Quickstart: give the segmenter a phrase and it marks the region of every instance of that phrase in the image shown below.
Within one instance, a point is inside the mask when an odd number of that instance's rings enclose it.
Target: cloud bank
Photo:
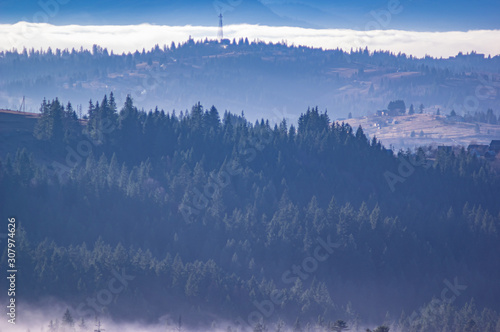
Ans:
[[[290,44],[330,49],[341,48],[347,50],[367,47],[371,50],[387,50],[397,53],[401,52],[418,57],[429,55],[435,57],[446,57],[453,56],[461,52],[465,53],[473,51],[493,56],[500,54],[500,30],[486,30],[435,32],[420,32],[397,30],[374,30],[364,31],[345,29],[310,29],[295,27],[276,27],[242,24],[224,26],[224,37],[230,39],[248,38],[250,41],[257,40],[268,42],[278,42],[285,41]],[[0,24],[0,51],[27,48],[43,49],[52,48],[84,48],[89,49],[96,44],[118,53],[152,48],[155,44],[168,45],[172,42],[184,42],[191,36],[194,40],[213,39],[217,36],[217,27],[189,26],[171,26],[144,24],[136,25],[90,25],[86,26],[78,25],[57,26],[45,23],[36,23],[21,22],[14,24]]]

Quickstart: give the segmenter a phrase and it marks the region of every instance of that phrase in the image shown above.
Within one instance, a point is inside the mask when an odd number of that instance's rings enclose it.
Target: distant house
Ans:
[[[383,116],[387,115],[387,110],[377,110],[375,115],[378,116]]]
[[[490,150],[495,152],[495,154],[499,154],[497,153],[500,152],[500,140],[492,140],[490,144],[489,149]]]
[[[392,109],[387,111],[387,115],[392,116],[397,116],[401,115],[400,112],[401,109]]]
[[[489,148],[489,146],[487,145],[474,144],[470,144],[467,149],[468,153],[475,155],[478,157],[483,156],[488,152]]]

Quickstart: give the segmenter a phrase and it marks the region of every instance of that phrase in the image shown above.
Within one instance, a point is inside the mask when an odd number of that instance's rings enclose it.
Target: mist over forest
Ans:
[[[113,90],[121,103],[129,93],[146,112],[158,106],[167,111],[185,111],[198,101],[205,105],[217,105],[236,114],[243,112],[250,121],[272,118],[275,124],[283,119],[296,123],[300,114],[310,106],[317,106],[322,110],[327,110],[332,119],[346,118],[350,112],[353,116],[365,116],[385,107],[391,100],[404,99],[408,104],[423,105],[433,113],[439,108],[444,114],[454,110],[460,115],[489,109],[498,110],[498,94],[500,58],[473,53],[465,55],[461,54],[446,59],[429,57],[417,58],[410,55],[364,49],[344,50],[326,50],[301,46],[251,41],[247,39],[216,41],[212,40],[196,41],[191,39],[186,42],[129,53],[118,54],[96,45],[90,50],[67,50],[51,49],[44,51],[32,49],[0,52],[0,103],[4,108],[18,109],[25,95],[27,111],[38,112],[42,98],[71,101],[80,116],[85,115],[90,96],[101,96]]]

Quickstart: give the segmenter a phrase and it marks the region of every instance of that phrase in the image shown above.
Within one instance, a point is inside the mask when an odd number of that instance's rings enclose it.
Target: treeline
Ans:
[[[500,116],[497,118],[492,109],[488,109],[487,112],[477,112],[472,113],[468,112],[463,115],[458,115],[453,109],[447,118],[453,121],[457,121],[473,123],[477,122],[491,124],[495,125],[500,123]]]
[[[183,43],[157,46],[151,49],[119,54],[95,45],[90,49],[50,49],[44,50],[26,49],[0,52],[0,88],[9,98],[3,97],[3,104],[16,110],[25,94],[27,109],[34,111],[44,96],[55,95],[74,102],[78,115],[86,100],[82,96],[107,93],[110,89],[121,94],[116,96],[123,100],[130,93],[147,110],[159,104],[170,107],[188,107],[200,100],[210,104],[224,104],[228,109],[239,110],[244,109],[251,118],[260,118],[268,109],[307,109],[307,100],[313,100],[322,107],[329,107],[336,118],[345,117],[350,112],[356,116],[362,115],[360,110],[378,109],[389,101],[401,98],[417,104],[450,106],[451,100],[461,105],[466,102],[455,97],[474,95],[476,86],[494,86],[487,74],[496,72],[500,62],[500,56],[486,58],[473,53],[446,59],[427,57],[421,59],[399,53],[362,49],[344,50],[340,49],[328,50],[276,43],[267,43],[242,39],[222,43],[214,40],[196,41],[191,39]],[[495,107],[493,98],[481,100],[482,108]],[[19,103],[13,102],[18,97]]]
[[[365,332],[381,332],[398,331],[421,332],[450,330],[459,332],[482,331],[497,331],[500,326],[500,318],[498,314],[488,309],[478,310],[474,300],[469,301],[461,307],[438,303],[435,299],[421,308],[418,313],[414,313],[415,318],[410,318],[403,313],[398,321],[389,322],[374,329],[366,328]],[[324,322],[320,317],[316,323],[309,322],[303,325],[298,317],[293,324],[288,324],[281,320],[273,324],[257,323],[253,328],[248,328],[247,331],[259,332],[272,331],[280,332],[287,331],[299,332],[312,331],[324,332],[331,331],[339,332],[353,330],[360,331],[360,326],[355,322],[346,322],[342,320]],[[68,309],[60,319],[50,320],[47,326],[49,332],[84,332],[93,330],[92,323],[96,322],[96,326],[110,328],[106,324],[102,325],[99,320],[81,318],[76,320]],[[183,330],[182,315],[176,320],[166,321],[165,329],[178,330]],[[212,328],[218,326],[224,329],[227,325],[227,331],[240,331],[243,327],[226,322],[222,323],[213,321]],[[145,324],[141,327],[145,330],[151,327],[158,327]]]
[[[14,210],[23,230],[18,233],[21,292],[19,297],[28,302],[52,296],[71,304],[75,318],[108,312],[115,317],[135,317],[139,307],[144,318],[153,321],[166,312],[196,321],[215,315],[224,319],[239,317],[252,328],[259,321],[268,324],[281,318],[290,325],[299,317],[302,323],[347,321],[351,324],[388,319],[398,321],[403,308],[407,315],[440,294],[446,279],[468,286],[452,305],[460,307],[474,297],[479,308],[473,314],[448,308],[443,313],[454,331],[468,331],[462,321],[474,320],[477,331],[494,331],[497,321],[500,263],[497,258],[500,220],[498,201],[500,180],[487,163],[463,151],[456,154],[441,151],[434,162],[426,161],[424,151],[391,153],[375,139],[368,140],[361,127],[355,130],[347,124],[331,122],[327,113],[311,107],[301,116],[296,127],[283,121],[273,126],[265,119],[250,123],[243,117],[226,112],[221,117],[215,106],[205,110],[198,102],[188,113],[140,112],[129,96],[119,111],[112,93],[100,102],[90,102],[87,120],[78,120],[70,103],[65,106],[59,100],[43,101],[35,134],[45,157],[35,160],[29,147],[2,161],[0,169],[0,215],[7,218]],[[118,294],[120,301],[110,301],[102,296],[117,272],[127,283]],[[423,331],[437,319],[429,313],[404,321],[414,331]],[[97,297],[94,308],[85,301]]]
[[[185,42],[176,44],[173,42],[169,45],[157,45],[149,50],[144,49],[120,54],[116,54],[95,44],[91,49],[56,49],[38,50],[34,49],[10,50],[0,52],[0,65],[5,78],[14,79],[19,76],[10,65],[22,65],[23,70],[35,70],[32,74],[53,73],[58,73],[65,69],[71,69],[71,65],[76,66],[88,66],[99,71],[105,68],[112,69],[123,67],[133,69],[136,64],[145,63],[151,65],[155,62],[162,64],[171,63],[170,55],[182,58],[198,58],[200,62],[203,57],[236,51],[247,53],[246,60],[260,58],[262,54],[275,55],[279,52],[284,52],[290,56],[300,56],[301,61],[306,61],[313,67],[318,67],[326,63],[345,63],[360,62],[366,66],[372,65],[396,67],[400,67],[407,71],[418,71],[428,74],[449,76],[455,74],[464,74],[471,71],[494,71],[500,60],[500,56],[490,57],[485,57],[474,52],[465,55],[460,52],[457,56],[446,59],[429,57],[418,58],[402,53],[396,54],[389,51],[376,50],[371,51],[367,48],[326,50],[304,46],[289,45],[283,42],[273,43],[268,43],[261,41],[249,41],[247,37],[225,42],[222,49],[220,40],[197,40],[189,39]]]

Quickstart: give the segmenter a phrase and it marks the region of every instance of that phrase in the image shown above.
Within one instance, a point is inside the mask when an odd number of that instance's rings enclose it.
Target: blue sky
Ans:
[[[453,0],[350,0],[331,1],[323,0],[306,1],[298,0],[200,0],[193,1],[171,0],[119,1],[105,0],[17,0],[0,0],[0,23],[14,23],[20,21],[25,21],[38,23],[45,22],[58,25],[65,24],[77,24],[81,25],[94,24],[129,24],[150,23],[164,25],[194,25],[213,26],[217,25],[217,8],[223,11],[227,25],[243,23],[314,28],[344,28],[360,30],[379,26],[383,29],[392,29],[422,31],[446,31],[457,30],[462,31],[482,29],[500,29],[500,0],[479,0],[475,1]]]

